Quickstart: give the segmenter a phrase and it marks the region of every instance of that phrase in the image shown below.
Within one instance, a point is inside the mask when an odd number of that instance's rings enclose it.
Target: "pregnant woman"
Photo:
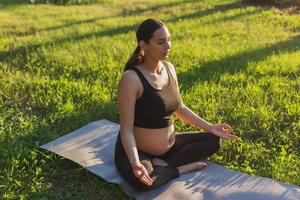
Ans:
[[[182,101],[179,90],[176,72],[174,67],[171,63],[167,61],[171,45],[171,36],[167,27],[162,21],[155,19],[148,19],[140,24],[136,33],[137,41],[137,47],[125,66],[125,70],[120,81],[117,94],[120,117],[120,129],[116,143],[114,159],[118,170],[123,177],[134,187],[139,190],[148,190],[157,187],[182,174],[201,169],[208,165],[204,162],[200,161],[217,152],[221,145],[221,139],[227,139],[235,141],[237,136],[231,134],[231,127],[227,124],[221,124],[213,125],[198,116],[185,105]],[[192,125],[205,130],[205,132],[196,132],[176,133],[172,117],[174,114],[180,119]]]

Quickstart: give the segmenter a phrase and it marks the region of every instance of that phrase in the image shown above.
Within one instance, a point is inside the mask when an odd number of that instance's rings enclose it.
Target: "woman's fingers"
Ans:
[[[134,173],[137,178],[142,182],[145,184],[150,185],[148,186],[152,185],[153,181],[149,175],[146,169],[142,166],[136,166],[134,170]]]
[[[228,139],[232,141],[235,141],[238,137],[236,135],[230,134],[232,131],[232,127],[229,125],[225,123],[223,123],[222,125],[221,123],[222,131],[224,131],[226,135],[224,135],[224,139]]]
[[[233,141],[235,141],[238,137],[236,135],[228,134],[229,139]]]
[[[150,186],[151,184],[152,186],[153,181],[152,180],[149,176],[148,174],[144,174],[140,179],[142,182]]]
[[[225,132],[221,133],[220,132],[220,137],[224,139],[226,139],[234,141],[238,138],[238,136],[230,134],[226,132],[224,133]]]
[[[226,124],[221,124],[223,131],[224,129],[227,133],[231,133],[232,129],[232,127],[230,125]]]
[[[145,174],[143,177],[144,182],[149,185],[152,185],[153,182],[151,178],[146,176]]]
[[[153,181],[149,175],[147,171],[144,172],[144,177],[147,182],[152,184]]]

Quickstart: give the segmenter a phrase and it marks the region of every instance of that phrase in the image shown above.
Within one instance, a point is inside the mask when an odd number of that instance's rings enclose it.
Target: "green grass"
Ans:
[[[58,6],[41,4],[30,5],[23,1],[5,1],[0,9],[0,150],[0,189],[1,199],[112,199],[129,199],[118,186],[106,182],[77,165],[48,152],[40,150],[39,146],[81,127],[90,122],[104,118],[118,123],[118,112],[116,104],[116,88],[126,61],[136,46],[135,31],[139,23],[148,17],[157,17],[166,22],[173,37],[170,59],[176,68],[183,98],[186,104],[202,117],[213,123],[227,122],[232,125],[239,138],[237,143],[224,142],[222,148],[211,160],[229,168],[255,175],[268,177],[300,186],[300,123],[299,119],[300,85],[300,16],[283,14],[273,7],[260,7],[233,0],[171,1],[104,1],[91,5]],[[175,123],[178,131],[194,130],[194,128],[176,119]]]

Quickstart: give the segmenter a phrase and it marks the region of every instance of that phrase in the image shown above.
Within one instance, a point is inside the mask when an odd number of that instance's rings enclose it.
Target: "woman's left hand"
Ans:
[[[227,124],[224,123],[222,124],[213,125],[210,131],[213,134],[217,136],[218,136],[223,139],[227,139],[233,141],[234,141],[238,138],[236,137],[238,136],[230,134],[232,130],[231,126]]]

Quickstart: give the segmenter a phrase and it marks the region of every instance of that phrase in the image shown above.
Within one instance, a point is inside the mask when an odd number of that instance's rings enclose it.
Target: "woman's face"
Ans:
[[[149,41],[149,43],[144,43],[145,45],[145,49],[144,47],[145,54],[150,57],[157,60],[164,60],[168,58],[170,47],[171,49],[171,36],[167,28],[168,27],[161,27],[154,32],[152,37]]]

